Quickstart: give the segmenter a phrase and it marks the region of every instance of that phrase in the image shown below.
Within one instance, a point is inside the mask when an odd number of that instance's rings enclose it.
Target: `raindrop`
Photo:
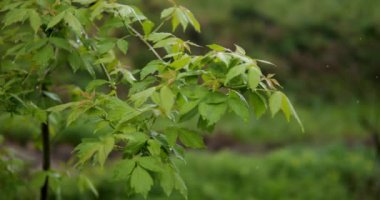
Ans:
[[[328,68],[331,66],[327,65],[324,67]]]
[[[356,100],[356,103],[359,104],[361,102],[358,100]]]
[[[375,78],[378,79],[379,77],[380,76],[376,75]]]

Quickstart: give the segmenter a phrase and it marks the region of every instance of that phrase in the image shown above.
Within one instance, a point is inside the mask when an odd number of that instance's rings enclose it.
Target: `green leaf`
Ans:
[[[157,42],[164,39],[169,37],[173,35],[170,33],[151,33],[148,37],[147,39],[151,41],[156,43]]]
[[[209,126],[216,123],[216,122],[220,120],[220,119],[224,114],[225,113],[227,108],[227,104],[226,103],[214,104],[207,104],[203,102],[201,103],[200,103],[199,107],[198,107],[200,115],[205,119],[208,121],[208,126]]]
[[[7,13],[4,17],[3,21],[4,27],[6,27],[12,24],[23,21],[27,18],[28,10],[26,9],[14,9],[7,12]]]
[[[85,105],[84,105],[73,108],[67,118],[67,122],[66,126],[68,126],[75,121],[82,115],[88,111],[91,107],[93,105],[87,105],[89,104]],[[80,105],[82,104],[77,104]]]
[[[70,12],[66,12],[65,16],[64,17],[65,22],[66,22],[71,29],[78,35],[81,35],[83,31],[83,28],[81,22]]]
[[[255,91],[260,82],[261,72],[259,68],[257,67],[251,67],[250,69],[249,67],[248,74],[248,82],[249,88],[253,91]]]
[[[178,20],[182,27],[184,31],[185,31],[189,22],[187,17],[183,10],[184,9],[178,8],[175,11],[175,13],[173,17],[173,19],[176,18]],[[177,29],[176,28],[175,29],[173,25],[173,30]]]
[[[37,64],[41,66],[44,66],[48,65],[50,60],[54,58],[54,51],[52,46],[51,45],[47,45],[44,47],[35,54],[34,53],[33,59],[36,63]]]
[[[245,55],[246,53],[244,49],[238,45],[235,44],[236,49],[235,52],[241,54],[241,55]]]
[[[185,129],[179,129],[180,131],[178,135],[179,139],[183,145],[184,144],[186,147],[195,148],[202,148],[205,146],[203,141],[203,137],[201,136],[197,133],[193,131]]]
[[[249,93],[249,100],[250,104],[253,108],[257,118],[259,118],[266,112],[267,106],[264,97],[263,97],[257,93]]]
[[[207,47],[215,51],[225,51],[225,48],[222,46],[215,44],[210,44],[212,45],[207,45]]]
[[[55,16],[51,18],[51,19],[48,24],[46,29],[52,28],[53,27],[59,23],[65,16],[66,15],[66,11],[62,11],[62,12]]]
[[[169,167],[171,166],[166,166],[161,174],[160,179],[160,184],[164,191],[167,196],[170,196],[171,192],[172,193],[174,186],[174,177],[173,170]]]
[[[150,153],[154,156],[157,156],[161,154],[161,144],[155,140],[151,139],[149,140],[148,141],[148,149]]]
[[[222,52],[218,52],[216,55],[217,59],[218,58],[228,67],[230,63],[231,57],[227,54]]]
[[[192,25],[197,32],[198,32],[202,31],[200,29],[200,25],[196,18],[194,17],[193,13],[189,10],[185,8],[183,8],[185,14],[188,20]]]
[[[58,95],[54,93],[45,91],[43,91],[43,94],[53,100],[58,102],[62,102],[62,101]]]
[[[294,108],[292,104],[286,95],[282,93],[282,106],[281,108],[286,117],[288,121],[290,120],[290,116],[294,116],[294,117],[300,126],[302,131],[303,132],[304,132],[304,128],[303,124]]]
[[[79,103],[77,102],[71,102],[67,103],[51,107],[46,110],[49,112],[60,112],[64,110],[77,105]]]
[[[195,108],[196,108],[196,107],[199,103],[199,101],[188,101],[190,102],[185,102],[181,107],[179,110],[179,114],[182,115],[183,115],[189,112]]]
[[[228,95],[228,104],[230,108],[236,115],[240,116],[243,120],[247,121],[249,118],[248,104],[244,97],[239,93],[236,91],[230,91]]]
[[[116,44],[117,46],[120,51],[124,54],[126,54],[129,46],[129,44],[126,40],[120,39],[116,42]]]
[[[275,92],[270,96],[269,101],[269,107],[271,111],[272,115],[272,117],[281,109],[282,103],[282,93],[278,91]]]
[[[161,172],[162,170],[161,162],[156,158],[149,156],[143,156],[145,157],[140,157],[137,161],[140,166],[148,170],[155,172]]]
[[[50,42],[55,46],[61,49],[64,49],[70,52],[72,51],[72,49],[70,43],[65,39],[58,37],[49,37],[49,42]]]
[[[187,200],[187,188],[185,183],[181,177],[178,173],[175,173],[174,176],[175,188],[180,191],[180,192]]]
[[[169,128],[164,132],[168,142],[170,146],[174,146],[175,145],[177,141],[178,133],[179,132],[178,129],[174,128]]]
[[[126,69],[122,69],[124,70],[121,70],[123,74],[123,79],[127,81],[128,83],[133,84],[136,80],[136,79],[130,71]]]
[[[94,91],[97,87],[110,83],[108,81],[101,79],[95,79],[97,80],[93,80],[87,84],[86,88],[86,92],[90,92]]]
[[[30,11],[29,9],[29,16],[30,24],[33,29],[35,33],[37,33],[39,29],[42,24],[42,21],[39,15],[36,11],[31,9]]]
[[[93,194],[97,197],[99,196],[98,192],[92,182],[87,176],[81,175],[80,175],[78,179],[78,186],[80,190],[80,191],[84,191],[85,187],[86,188],[90,189]]]
[[[113,148],[115,143],[114,139],[111,135],[98,139],[100,140],[92,139],[86,139],[81,143],[74,149],[79,160],[77,164],[77,165],[81,165],[88,161],[91,158],[96,155],[96,156],[97,161],[102,168],[104,164],[106,159]]]
[[[69,64],[71,67],[73,72],[75,72],[83,66],[84,66],[83,60],[82,59],[79,54],[80,53],[74,52],[73,52],[68,55],[68,60]]]
[[[191,57],[189,56],[183,56],[183,57],[177,60],[176,60],[170,64],[170,66],[176,69],[180,69],[185,67],[190,63],[191,59]]]
[[[157,60],[155,60],[150,62],[141,70],[140,75],[140,79],[144,79],[147,75],[152,74],[157,71],[162,64],[162,62]]]
[[[169,47],[173,45],[178,44],[178,40],[179,42],[178,38],[169,38],[161,40],[152,46],[155,48],[160,48]]]
[[[146,36],[150,34],[154,26],[154,23],[149,20],[145,20],[142,24],[143,29],[144,33]]]
[[[235,66],[229,70],[226,76],[224,84],[227,85],[231,79],[232,79],[240,75],[245,73],[246,70],[248,65],[246,64],[243,64]]]
[[[149,97],[153,94],[154,91],[155,93],[156,87],[152,87],[150,88],[149,88],[138,93],[134,94],[130,97],[130,100],[134,102],[136,107],[138,107],[140,106],[147,101]]]
[[[161,19],[167,18],[168,17],[174,13],[175,9],[175,7],[172,7],[164,9],[161,13]]]
[[[188,98],[193,99],[200,99],[208,95],[209,93],[207,89],[208,88],[203,87],[199,85],[191,85],[183,87],[180,90],[181,94],[182,94]]]
[[[105,40],[101,40],[97,45],[97,49],[100,54],[104,54],[109,52],[115,45],[115,41],[112,39],[103,39]],[[127,50],[124,47],[122,48],[125,50]]]
[[[167,115],[169,115],[175,102],[175,96],[168,86],[163,86],[160,91],[160,93],[161,105]]]
[[[140,193],[141,194],[146,198],[148,193],[153,185],[153,180],[152,178],[147,171],[142,168],[138,166],[133,170],[131,177],[130,183],[132,188],[134,189],[136,193]]]
[[[205,97],[204,102],[208,104],[217,104],[225,102],[227,100],[227,96],[224,94],[220,92],[211,92]]]
[[[124,159],[120,161],[114,166],[113,175],[113,177],[118,180],[127,179],[131,174],[131,173],[135,167],[136,166],[136,162],[132,160],[128,159]]]

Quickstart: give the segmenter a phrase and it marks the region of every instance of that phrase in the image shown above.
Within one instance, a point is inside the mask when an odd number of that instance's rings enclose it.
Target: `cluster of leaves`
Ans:
[[[253,108],[257,116],[261,116],[268,108],[273,115],[282,110],[288,120],[293,116],[299,121],[298,117],[288,98],[277,88],[281,87],[272,75],[264,76],[257,63],[267,62],[249,57],[241,46],[236,46],[235,51],[215,44],[207,46],[209,51],[202,55],[193,55],[190,48],[202,48],[189,41],[185,41],[171,33],[159,31],[164,23],[171,22],[173,32],[181,25],[184,31],[190,24],[196,31],[200,31],[200,24],[189,10],[174,3],[172,7],[163,10],[161,14],[162,23],[157,26],[136,7],[119,3],[111,0],[6,0],[1,2],[1,8],[3,28],[0,41],[6,49],[0,49],[2,56],[0,74],[0,109],[9,112],[32,116],[42,123],[49,123],[52,130],[59,116],[67,116],[66,121],[67,126],[82,118],[91,118],[94,128],[94,133],[105,132],[107,134],[98,134],[98,138],[85,140],[75,148],[77,162],[75,166],[79,168],[89,164],[103,166],[112,151],[120,151],[123,156],[115,173],[115,179],[128,180],[128,185],[137,193],[142,194],[146,197],[156,179],[168,196],[175,189],[186,197],[187,189],[173,161],[176,158],[183,159],[184,148],[204,148],[201,132],[211,130],[224,114],[231,111],[245,120],[249,120],[249,111]],[[93,78],[85,88],[70,85],[73,96],[70,101],[62,104],[61,95],[51,92],[54,85],[51,75],[56,69],[70,67],[72,72],[87,71]],[[131,71],[121,60],[128,52],[129,38],[140,39],[156,57],[140,70]],[[129,95],[124,96],[120,94],[118,88],[127,86]],[[115,36],[112,32],[126,30],[127,34],[121,37]],[[168,121],[164,127],[157,126],[162,119]],[[194,120],[197,124],[190,128],[185,124]],[[26,23],[30,25],[20,26]]]

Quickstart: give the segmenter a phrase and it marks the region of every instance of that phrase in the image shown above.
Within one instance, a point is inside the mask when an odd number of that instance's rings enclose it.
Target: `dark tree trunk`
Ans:
[[[42,165],[43,171],[48,172],[46,171],[50,170],[50,140],[48,122],[46,122],[41,124],[42,142],[42,148],[43,146],[42,153],[43,154]],[[41,188],[40,194],[41,196],[40,200],[47,200],[48,198],[48,192],[49,182],[48,177],[47,175],[44,184]]]

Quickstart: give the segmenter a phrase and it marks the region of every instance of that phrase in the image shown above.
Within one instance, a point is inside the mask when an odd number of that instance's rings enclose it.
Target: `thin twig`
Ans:
[[[134,36],[137,36],[144,44],[148,46],[148,47],[155,55],[160,61],[164,62],[164,60],[162,58],[149,42],[147,42],[144,38],[138,31],[128,24],[126,23],[124,19],[122,19],[124,25],[136,35]],[[121,18],[122,18],[121,14],[119,13],[118,13]]]

